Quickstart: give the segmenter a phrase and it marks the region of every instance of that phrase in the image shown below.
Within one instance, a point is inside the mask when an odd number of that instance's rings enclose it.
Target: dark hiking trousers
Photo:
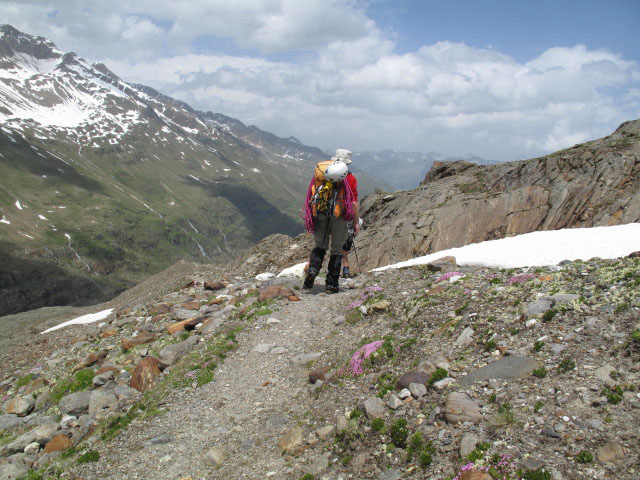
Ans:
[[[329,250],[331,255],[341,255],[342,251],[342,247],[346,241],[348,236],[347,221],[343,218],[324,215],[318,215],[315,220],[315,227],[314,238],[316,247],[326,251]]]

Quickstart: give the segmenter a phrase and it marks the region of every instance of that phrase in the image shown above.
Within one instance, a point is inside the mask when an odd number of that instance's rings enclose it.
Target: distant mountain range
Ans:
[[[298,214],[315,163],[329,157],[317,148],[305,146],[295,138],[282,138],[217,113],[195,111],[188,105],[144,86],[126,83],[102,64],[91,65],[73,53],[63,53],[50,40],[25,34],[8,25],[0,26],[0,259],[0,315],[43,306],[94,303],[106,299],[180,259],[220,263],[236,257],[239,252],[272,233],[296,234],[303,230]],[[362,189],[370,191],[383,184],[371,177],[361,179]]]
[[[399,152],[392,150],[374,151],[354,152],[353,157],[354,167],[374,176],[380,177],[389,185],[389,191],[414,189],[418,186],[435,162],[450,162],[462,160],[481,165],[486,165],[498,163],[497,161],[489,160],[470,154],[461,157],[443,155],[435,152],[424,153],[418,152]]]

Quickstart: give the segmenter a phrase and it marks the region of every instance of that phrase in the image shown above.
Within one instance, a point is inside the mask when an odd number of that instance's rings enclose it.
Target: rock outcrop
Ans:
[[[357,240],[359,259],[362,268],[368,269],[454,247],[541,230],[614,225],[640,221],[640,119],[622,124],[612,135],[539,158],[487,166],[472,164],[464,161],[448,163],[436,162],[419,187],[411,191],[371,195],[362,201],[361,212],[365,222],[364,230]]]

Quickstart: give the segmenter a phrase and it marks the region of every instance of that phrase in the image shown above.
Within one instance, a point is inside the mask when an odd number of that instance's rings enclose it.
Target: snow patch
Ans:
[[[15,205],[19,210],[23,210],[23,208],[19,200],[16,200]]]
[[[40,218],[42,220],[48,220],[44,215],[40,214],[39,213],[38,218]]]
[[[107,317],[112,313],[114,309],[113,308],[94,313],[81,316],[45,330],[41,334],[48,333],[65,327],[71,325],[87,324],[96,322],[103,319]]]
[[[0,223],[6,224],[9,225],[12,223],[9,220],[8,221],[4,215],[1,220],[0,218]]]
[[[281,277],[296,277],[303,278],[306,266],[306,262],[303,262],[290,267],[283,270],[276,276]]]
[[[455,256],[458,265],[474,265],[505,268],[518,268],[532,266],[547,266],[556,265],[565,260],[587,260],[594,257],[609,259],[625,256],[640,249],[640,222],[617,226],[567,229],[551,231],[539,231],[502,239],[482,242],[445,250],[406,261],[374,269],[373,271],[383,271],[391,268],[395,269],[418,265],[423,265],[446,256]]]

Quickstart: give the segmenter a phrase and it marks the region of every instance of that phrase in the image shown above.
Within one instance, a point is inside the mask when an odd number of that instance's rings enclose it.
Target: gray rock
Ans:
[[[148,445],[156,445],[172,443],[175,441],[175,437],[174,437],[170,434],[161,434],[150,439],[146,442],[144,442]]]
[[[8,464],[0,465],[0,478],[9,480],[18,479],[24,477],[28,473],[28,469],[25,464]]]
[[[553,305],[554,306],[555,306],[559,304],[566,304],[579,299],[580,297],[579,295],[575,294],[556,294],[548,298],[552,299]]]
[[[215,318],[211,317],[204,321],[199,331],[203,335],[208,335],[213,333],[222,325],[223,321],[222,317]]]
[[[29,455],[33,455],[38,453],[40,449],[41,446],[39,442],[32,442],[25,447],[24,452],[25,454]]]
[[[284,347],[276,347],[272,349],[271,349],[269,353],[274,354],[282,354],[287,352],[288,350]]]
[[[533,317],[539,315],[552,308],[553,303],[551,299],[547,297],[543,297],[527,304],[524,310],[525,315],[528,317]]]
[[[475,449],[476,445],[479,441],[479,439],[476,435],[469,433],[465,433],[460,442],[459,453],[461,458],[464,459]]]
[[[473,340],[473,336],[475,332],[472,327],[466,327],[458,337],[454,343],[457,346],[465,346],[471,344]]]
[[[32,412],[35,407],[35,400],[31,397],[15,397],[6,402],[5,407],[5,412],[8,414],[14,414],[22,418]]]
[[[608,463],[613,462],[624,459],[626,456],[622,447],[618,442],[610,442],[606,444],[601,446],[597,450],[597,456],[598,460],[604,463]]]
[[[39,442],[39,444],[44,445],[51,440],[60,428],[59,424],[55,422],[50,422],[42,425],[35,430],[35,441]]]
[[[396,410],[401,407],[404,403],[393,393],[389,393],[386,400],[387,402],[387,406],[392,409]]]
[[[472,372],[465,376],[459,378],[458,380],[461,385],[469,385],[479,381],[492,379],[511,380],[522,378],[530,375],[537,366],[536,361],[530,357],[522,356],[508,356],[494,362]]]
[[[414,398],[420,398],[426,395],[427,391],[427,389],[425,385],[421,383],[411,383],[408,387],[411,393]]]
[[[228,454],[227,450],[223,447],[213,447],[208,450],[205,454],[203,460],[204,463],[211,466],[218,466],[222,465]]]
[[[479,421],[482,417],[478,404],[464,393],[456,392],[452,392],[447,395],[444,410],[445,419],[450,423],[465,422],[474,422]]]
[[[101,412],[104,410],[110,409],[118,404],[118,400],[116,396],[113,391],[109,390],[96,390],[92,392],[89,403],[88,412],[90,414]]]
[[[94,387],[98,387],[103,386],[106,382],[115,378],[115,376],[114,372],[110,371],[109,371],[93,377],[92,382],[94,386]]]
[[[399,480],[403,477],[402,476],[400,471],[394,468],[393,468],[386,471],[378,477],[378,480]]]
[[[12,442],[4,447],[2,451],[3,456],[11,455],[17,453],[23,452],[27,445],[35,441],[35,431],[32,430],[22,435],[17,438]]]
[[[268,353],[271,349],[275,347],[275,344],[266,344],[262,343],[257,345],[253,348],[253,352],[262,353]]]
[[[301,354],[294,357],[290,360],[293,365],[301,366],[317,360],[323,355],[319,352],[313,352],[315,353]]]
[[[313,475],[318,475],[328,468],[330,456],[330,453],[327,452],[319,456],[308,468],[308,472]]]
[[[371,397],[364,402],[364,409],[366,414],[369,419],[381,418],[385,415],[386,411],[386,406],[384,401],[378,397]]]
[[[16,427],[24,423],[24,418],[11,414],[2,414],[0,417],[0,431],[5,430],[11,430]]]
[[[159,354],[159,367],[163,369],[174,364],[181,358],[190,352],[194,347],[198,340],[196,336],[192,336],[185,340],[185,341],[170,345],[161,350]]]
[[[327,426],[320,428],[316,430],[316,433],[320,439],[324,439],[331,435],[336,430],[335,426],[331,425],[327,425]]]
[[[544,462],[541,461],[537,459],[529,457],[522,459],[520,462],[521,467],[528,470],[538,470],[544,467],[545,466]]]
[[[62,415],[72,415],[77,416],[86,413],[89,408],[89,403],[91,398],[92,392],[77,392],[66,396],[61,399],[58,406]]]
[[[349,422],[348,421],[344,416],[341,416],[337,418],[336,431],[337,433],[341,433],[345,431],[348,426]]]
[[[135,400],[142,394],[137,390],[133,388],[124,385],[119,385],[114,388],[114,393],[116,397],[119,401],[126,402]]]
[[[198,312],[193,310],[181,308],[176,308],[171,310],[171,312],[174,317],[178,320],[185,320],[197,317],[199,314]]]
[[[609,387],[615,386],[616,382],[612,379],[610,375],[615,369],[615,368],[607,364],[595,370],[594,374],[597,380]]]
[[[451,385],[455,384],[456,382],[455,378],[448,377],[434,383],[432,386],[438,390],[442,390]]]

